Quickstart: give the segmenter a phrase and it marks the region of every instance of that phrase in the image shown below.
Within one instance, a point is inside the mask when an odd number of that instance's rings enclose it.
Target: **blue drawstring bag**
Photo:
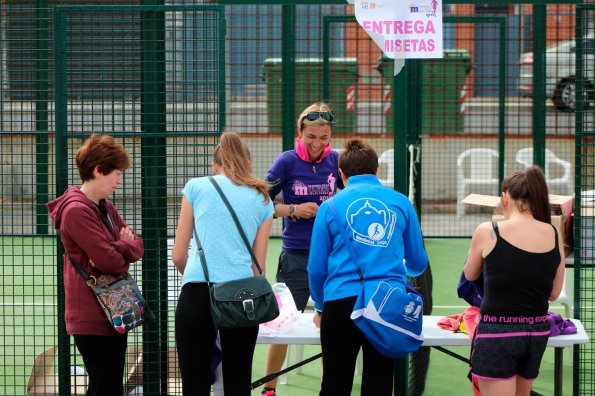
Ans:
[[[422,334],[423,320],[423,299],[412,286],[406,287],[400,282],[380,281],[373,290],[369,282],[365,282],[355,303],[351,318],[356,325],[363,332],[370,343],[382,354],[391,358],[403,357],[410,353],[415,352],[421,347],[424,339]]]
[[[372,281],[365,279],[362,268],[358,265],[358,260],[347,233],[341,221],[333,200],[326,201],[337,224],[361,282],[361,289],[350,317],[354,323],[364,334],[377,351],[390,358],[396,358],[403,357],[412,352],[416,352],[421,346],[424,339],[422,334],[423,320],[423,299],[413,286],[394,279],[386,279],[382,281]]]

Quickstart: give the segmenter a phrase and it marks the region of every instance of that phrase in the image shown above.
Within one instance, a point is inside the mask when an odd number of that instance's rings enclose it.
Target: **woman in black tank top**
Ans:
[[[474,336],[471,355],[471,373],[478,382],[482,396],[499,395],[529,395],[532,383],[537,377],[549,335],[549,324],[546,318],[549,302],[555,300],[561,292],[564,274],[564,267],[561,237],[552,225],[548,191],[543,173],[538,167],[534,166],[522,171],[513,173],[503,181],[501,206],[505,219],[499,223],[487,222],[479,225],[474,232],[468,257],[464,267],[465,277],[471,281],[483,274],[484,284],[484,295],[480,309],[481,319]]]

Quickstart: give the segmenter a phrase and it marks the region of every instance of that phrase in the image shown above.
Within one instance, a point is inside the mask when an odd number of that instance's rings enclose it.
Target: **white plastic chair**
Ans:
[[[558,191],[564,195],[572,195],[571,168],[571,163],[557,157],[552,151],[545,149],[545,168],[544,170],[545,176],[549,189]],[[526,167],[533,165],[533,148],[523,148],[516,153],[516,161]],[[562,176],[557,178],[551,177],[552,169],[557,166],[561,167],[563,172]]]
[[[468,186],[494,186],[497,190],[498,184],[498,152],[492,149],[484,148],[472,148],[464,151],[460,154],[457,160],[457,195],[456,212],[457,216],[465,215],[465,206],[462,202],[466,195]]]
[[[394,149],[388,149],[382,153],[382,154],[378,159],[379,166],[386,170],[386,179],[380,178],[379,177],[379,181],[384,185],[390,188],[394,188]]]

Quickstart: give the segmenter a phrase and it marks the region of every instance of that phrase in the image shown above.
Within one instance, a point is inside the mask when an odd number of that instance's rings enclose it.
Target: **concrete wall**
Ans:
[[[0,213],[4,232],[13,233],[30,232],[34,229],[35,187],[35,140],[33,135],[13,135],[0,137]],[[426,212],[433,205],[440,205],[440,211],[450,213],[455,211],[457,176],[457,158],[464,150],[474,147],[483,147],[498,150],[496,137],[458,135],[454,136],[425,136],[422,140],[422,193]],[[211,173],[212,150],[216,138],[171,137],[167,139],[166,157],[168,178],[167,183],[167,230],[173,235],[177,221],[181,191],[184,185],[190,178]],[[129,139],[125,143],[133,158],[133,166],[125,174],[124,186],[117,191],[116,202],[125,219],[138,229],[141,223],[140,182],[141,169],[140,139]],[[254,176],[263,177],[273,161],[281,151],[281,137],[261,134],[243,134],[244,138],[251,152]],[[523,168],[514,159],[518,150],[532,145],[530,137],[510,137],[506,138],[505,157],[506,173]],[[564,138],[549,138],[547,147],[559,157],[574,164],[574,137]],[[393,139],[384,135],[368,135],[362,138],[373,146],[379,154],[392,147]],[[55,172],[54,141],[50,138],[49,145],[50,149],[48,174],[50,199],[63,192],[55,192]],[[69,171],[72,184],[79,182],[74,163],[74,153],[82,139],[74,139],[69,150]],[[341,148],[348,137],[336,136],[332,142],[334,148]],[[281,234],[282,220],[275,220],[272,234],[276,236]],[[468,192],[498,194],[498,189],[493,187],[489,189],[474,189]],[[386,178],[386,169],[380,168],[379,173],[380,178]],[[554,171],[552,177],[560,175]],[[562,193],[553,189],[552,193]],[[574,173],[570,179],[574,182]]]
[[[455,199],[456,193],[457,157],[467,148],[482,147],[498,150],[496,137],[470,137],[458,136],[424,136],[422,140],[422,187],[424,198],[435,200],[448,200]],[[1,194],[3,198],[33,198],[35,194],[35,138],[31,135],[23,135],[0,139]],[[168,196],[179,196],[180,190],[188,179],[211,171],[212,148],[216,138],[179,137],[167,139],[166,159],[168,166]],[[277,135],[273,137],[252,134],[243,136],[252,154],[253,174],[263,178],[271,164],[281,151],[281,137]],[[122,192],[127,196],[140,195],[140,182],[136,178],[140,173],[141,162],[140,153],[140,140],[124,142],[131,153],[133,160],[133,166],[124,176],[135,180],[125,184]],[[507,137],[505,145],[505,168],[507,173],[524,168],[514,160],[518,149],[533,146],[530,137]],[[574,163],[574,137],[562,138],[550,139],[547,146],[559,158]],[[361,138],[373,146],[379,154],[392,147],[393,142],[392,137],[369,135]],[[55,182],[55,164],[53,140],[49,141],[50,151],[49,159],[50,167],[48,171],[51,191]],[[80,140],[76,139],[69,149],[72,163],[68,164],[74,182],[78,182],[73,156]],[[348,138],[336,135],[332,141],[333,148],[340,149]],[[561,168],[553,167],[551,177],[561,177]],[[386,169],[380,169],[380,176],[386,175]],[[574,173],[570,180],[574,181]]]

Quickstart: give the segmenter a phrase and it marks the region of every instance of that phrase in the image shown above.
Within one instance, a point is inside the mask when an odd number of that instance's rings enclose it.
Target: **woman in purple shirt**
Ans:
[[[273,186],[268,192],[272,200],[281,192],[283,202],[275,204],[275,217],[284,217],[284,229],[282,237],[282,250],[279,259],[276,281],[286,283],[291,291],[298,310],[304,311],[310,295],[307,270],[310,243],[315,216],[321,203],[336,194],[338,188],[344,188],[338,170],[338,152],[331,150],[330,141],[334,117],[329,106],[321,101],[307,107],[297,119],[297,129],[296,148],[282,153],[273,163],[266,176],[266,180]],[[287,345],[274,345],[269,346],[266,365],[266,375],[279,371],[286,357]],[[276,379],[266,383],[261,395],[268,396],[275,396]]]

